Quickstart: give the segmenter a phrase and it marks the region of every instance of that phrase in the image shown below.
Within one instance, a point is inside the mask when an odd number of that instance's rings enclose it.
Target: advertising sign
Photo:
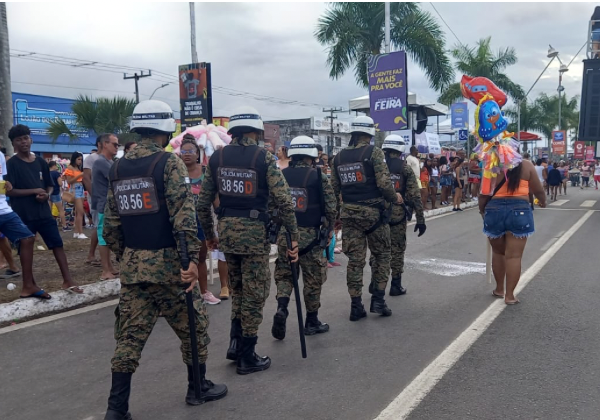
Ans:
[[[194,63],[179,66],[179,81],[180,99],[181,125],[183,130],[191,126],[199,125],[203,120],[207,120],[208,123],[212,122],[212,103],[211,80],[211,71],[210,63]]]
[[[565,142],[563,141],[553,141],[552,144],[552,152],[559,155],[564,154],[565,150]]]
[[[586,160],[593,160],[594,158],[594,147],[592,146],[586,146],[585,157]]]
[[[566,131],[564,130],[554,130],[556,131],[552,131],[552,141],[555,142],[564,142],[566,138]]]
[[[548,148],[546,147],[539,147],[538,150],[538,156],[543,159],[547,159],[548,157]]]
[[[583,141],[575,141],[574,146],[574,159],[584,159],[585,157],[585,142]]]
[[[441,154],[441,147],[439,142],[439,138],[436,134],[425,132],[415,135],[415,144],[417,147],[420,155],[426,155],[432,153],[437,156]]]
[[[370,115],[378,129],[384,131],[391,131],[407,129],[408,125],[406,61],[406,54],[403,50],[387,54],[374,55],[369,58],[368,67],[370,110]]]
[[[459,102],[451,105],[450,109],[451,113],[451,129],[468,129],[469,124],[469,120],[468,105],[466,102]]]
[[[25,94],[12,92],[13,108],[13,120],[15,125],[20,124],[26,125],[30,128],[32,141],[32,152],[68,151],[64,146],[73,146],[73,151],[78,150],[88,154],[95,145],[96,134],[92,131],[81,129],[76,124],[76,116],[71,109],[75,100],[71,99]],[[79,137],[75,142],[71,141],[67,135],[62,135],[54,142],[48,135],[48,129],[50,122],[62,119],[71,132]]]
[[[331,131],[331,120],[320,117],[312,117],[312,130],[322,130]],[[346,121],[334,121],[334,133],[350,133],[350,122]]]

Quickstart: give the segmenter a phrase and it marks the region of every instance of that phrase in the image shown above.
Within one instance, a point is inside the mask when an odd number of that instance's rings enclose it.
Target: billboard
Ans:
[[[386,131],[404,130],[408,128],[408,123],[406,61],[406,54],[403,50],[387,54],[374,55],[369,58],[368,65],[369,92],[370,104],[370,115],[379,130]]]
[[[553,141],[552,144],[552,153],[556,154],[561,155],[565,153],[565,142],[563,141]]]
[[[450,109],[451,113],[451,128],[460,130],[461,129],[468,129],[469,125],[469,117],[468,106],[467,102],[459,102],[451,105]]]
[[[76,124],[76,116],[71,109],[75,100],[71,99],[27,94],[12,92],[13,123],[26,125],[31,129],[32,151],[37,152],[59,152],[78,151],[89,153],[95,146],[96,135],[93,131],[80,129]],[[51,121],[62,119],[70,130],[80,138],[72,142],[67,135],[60,136],[55,142],[48,135],[48,128]]]
[[[585,157],[586,160],[593,160],[595,152],[594,151],[594,146],[586,146]]]
[[[585,142],[583,141],[575,141],[574,146],[574,159],[584,159],[585,157]]]
[[[181,125],[183,130],[192,126],[199,125],[203,120],[207,120],[208,123],[212,122],[212,103],[211,80],[211,70],[210,63],[193,63],[186,65],[179,65],[179,72],[180,107],[181,115]]]
[[[552,141],[555,142],[564,142],[566,138],[566,131],[564,130],[556,130],[552,131]]]
[[[419,154],[424,155],[431,153],[437,156],[441,154],[441,148],[438,135],[433,133],[423,132],[415,135],[415,145],[418,149]]]
[[[313,130],[322,130],[331,131],[331,120],[321,117],[313,117],[311,122]],[[334,133],[350,133],[350,122],[346,121],[334,121]]]

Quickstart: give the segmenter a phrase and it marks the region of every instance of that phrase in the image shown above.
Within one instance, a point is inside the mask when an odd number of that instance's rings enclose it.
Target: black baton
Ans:
[[[292,279],[296,304],[298,320],[300,340],[301,348],[302,358],[307,358],[307,354],[306,347],[304,331],[302,309],[298,281],[298,272],[296,263],[291,262],[291,257],[290,260],[290,266],[292,274]],[[286,231],[285,236],[287,244],[287,248],[292,251],[292,244],[290,232]]]
[[[193,291],[185,292],[186,298],[188,320],[190,335],[192,358],[192,365],[194,385],[195,397],[197,400],[201,399],[200,371],[198,353],[198,344],[196,332],[196,328],[195,309],[193,303]],[[183,269],[186,270],[189,268],[190,260],[185,236],[185,232],[178,232],[178,238],[180,249],[180,261]]]

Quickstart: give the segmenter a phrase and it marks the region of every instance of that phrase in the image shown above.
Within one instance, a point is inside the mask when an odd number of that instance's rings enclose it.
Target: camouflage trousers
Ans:
[[[391,250],[391,260],[390,264],[391,268],[392,278],[400,277],[404,270],[404,259],[406,248],[406,235],[407,223],[405,219],[402,223],[394,226],[390,226]]]
[[[268,297],[271,283],[271,274],[269,268],[269,254],[247,255],[224,253],[228,267],[229,279],[232,290],[232,310],[231,319],[241,319],[243,337],[253,337],[257,336],[259,327],[262,322],[263,316],[263,309],[265,302]]]
[[[371,228],[379,219],[379,212],[374,213],[372,208],[367,208],[363,211],[351,211],[347,210],[342,212],[342,250],[349,260],[347,267],[347,284],[350,297],[358,297],[362,296],[363,280],[363,270],[365,265],[367,245],[371,253],[371,263],[372,281],[377,291],[385,291],[389,277],[390,269],[390,229],[388,224],[382,225],[368,235],[364,233]]]
[[[299,265],[302,271],[303,291],[305,307],[307,312],[316,312],[320,307],[320,299],[322,287],[326,280],[327,276],[327,263],[321,247],[317,244],[312,250],[299,257]],[[274,275],[277,288],[277,298],[284,297],[290,297],[293,291],[292,274],[287,254],[287,245],[285,241],[285,237],[280,236],[278,246],[278,257],[275,266],[275,271]]]
[[[185,365],[192,365],[192,357],[187,309],[183,285],[170,284],[140,283],[138,284],[121,284],[120,300],[115,312],[116,317],[115,326],[115,336],[117,344],[111,363],[113,372],[134,372],[138,366],[142,351],[152,331],[160,312],[181,341],[181,351]],[[194,288],[194,304],[196,311],[196,331],[198,342],[199,363],[205,363],[208,355],[207,347],[210,341],[207,331],[209,323],[206,308],[196,288]]]

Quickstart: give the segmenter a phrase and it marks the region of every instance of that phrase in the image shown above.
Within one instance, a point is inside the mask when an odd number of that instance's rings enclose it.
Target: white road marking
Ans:
[[[64,318],[88,312],[101,309],[107,307],[115,305],[118,303],[118,299],[112,300],[92,305],[46,317],[41,318],[19,324],[6,327],[0,329],[0,335],[11,332],[16,331],[21,329],[38,325]]]
[[[470,347],[487,329],[496,318],[507,307],[502,300],[496,300],[469,326],[431,363],[377,416],[374,420],[399,420],[406,419],[410,414]],[[518,294],[541,270],[565,244],[583,225],[595,212],[589,210],[531,266],[522,276],[515,292]]]
[[[571,200],[558,200],[556,201],[551,203],[550,206],[561,206]]]
[[[593,207],[597,201],[598,200],[585,200],[580,206],[580,207],[584,207],[589,208]]]
[[[407,260],[405,263],[408,268],[413,268],[436,275],[450,277],[456,277],[476,273],[485,274],[486,270],[486,263],[451,260],[432,258],[421,260]]]

